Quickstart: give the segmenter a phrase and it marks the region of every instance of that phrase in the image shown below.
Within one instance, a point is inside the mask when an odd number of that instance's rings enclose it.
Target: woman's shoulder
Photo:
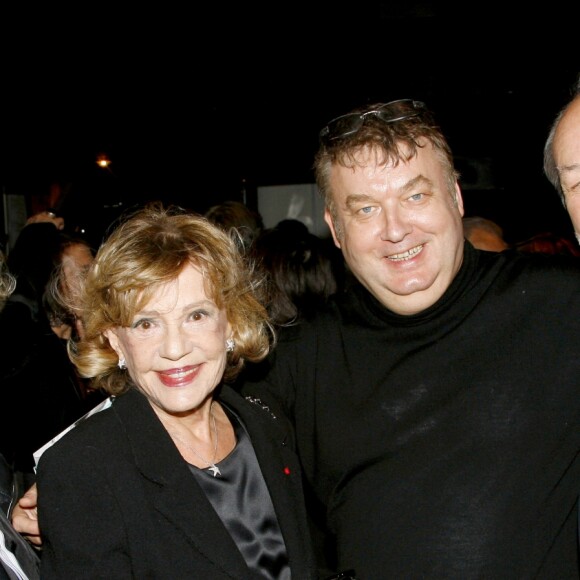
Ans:
[[[224,403],[230,410],[237,414],[249,430],[254,431],[254,427],[261,426],[262,433],[268,433],[270,437],[285,436],[292,428],[285,414],[275,399],[267,396],[263,397],[261,392],[252,390],[240,392],[230,387],[225,386],[222,390],[219,397],[220,402]]]
[[[109,397],[75,422],[49,442],[34,455],[38,463],[41,458],[58,456],[74,458],[78,452],[82,453],[89,449],[95,451],[100,448],[112,449],[112,439],[119,423],[115,413],[111,409],[114,399]]]

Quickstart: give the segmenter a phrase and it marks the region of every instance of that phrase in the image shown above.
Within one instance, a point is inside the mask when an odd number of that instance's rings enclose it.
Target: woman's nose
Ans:
[[[171,326],[166,329],[161,351],[161,355],[171,360],[178,360],[191,351],[192,347],[191,339],[181,327],[177,326]]]

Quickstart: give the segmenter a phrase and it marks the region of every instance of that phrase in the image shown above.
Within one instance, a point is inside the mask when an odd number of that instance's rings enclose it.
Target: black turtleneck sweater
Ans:
[[[476,251],[466,242],[464,262],[451,286],[438,302],[418,315],[402,316],[389,311],[360,286],[354,287],[314,320],[285,330],[271,359],[267,383],[246,384],[244,389],[277,407],[272,394],[295,423],[298,446],[308,484],[325,507],[328,527],[335,536],[339,569],[354,568],[359,579],[459,578],[464,579],[578,578],[577,504],[580,482],[580,263],[574,258]]]

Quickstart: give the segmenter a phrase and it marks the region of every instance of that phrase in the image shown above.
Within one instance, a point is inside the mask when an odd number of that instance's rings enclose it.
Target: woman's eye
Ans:
[[[204,319],[207,315],[207,313],[203,311],[194,311],[190,316],[191,319],[195,321],[200,321]]]
[[[133,328],[145,330],[148,330],[152,328],[152,324],[150,320],[145,319],[141,320],[140,320],[133,324]]]

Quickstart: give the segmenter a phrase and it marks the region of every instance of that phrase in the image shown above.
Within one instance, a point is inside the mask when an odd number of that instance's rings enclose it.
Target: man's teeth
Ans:
[[[405,252],[388,256],[389,260],[405,260],[409,259],[413,257],[421,251],[424,245],[420,245],[413,248]]]

